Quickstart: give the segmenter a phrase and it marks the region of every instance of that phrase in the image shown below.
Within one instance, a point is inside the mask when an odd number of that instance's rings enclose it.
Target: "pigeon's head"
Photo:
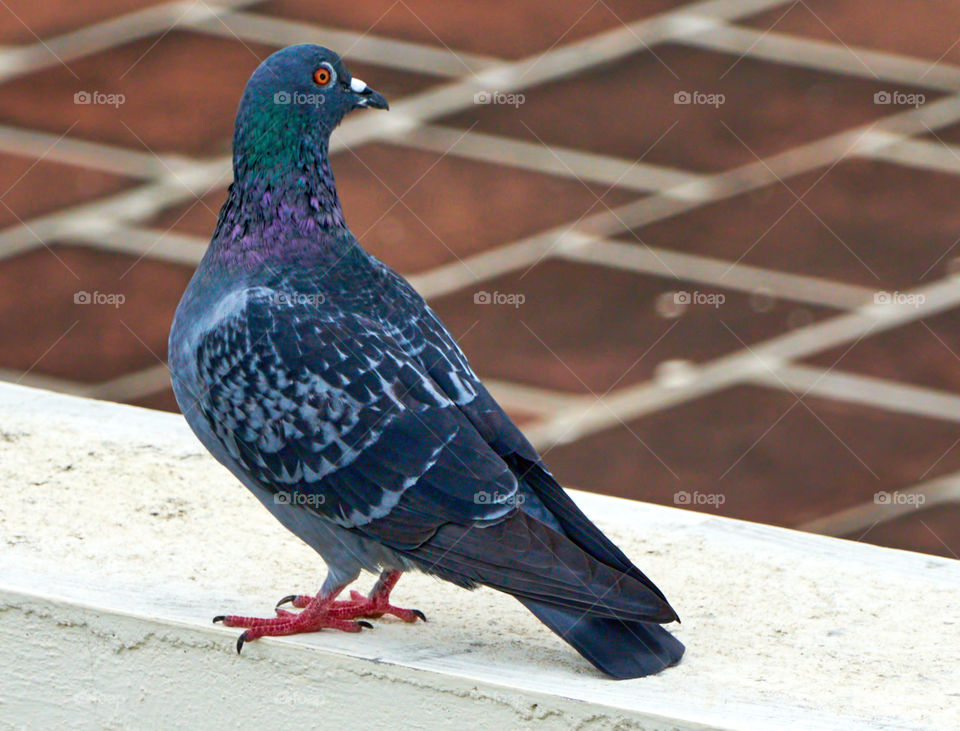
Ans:
[[[238,131],[248,127],[252,133],[270,134],[269,130],[298,129],[315,134],[329,135],[347,113],[358,108],[388,109],[387,100],[360,79],[353,77],[337,54],[321,45],[303,44],[289,47],[270,55],[255,71],[248,82],[241,101],[237,119]]]

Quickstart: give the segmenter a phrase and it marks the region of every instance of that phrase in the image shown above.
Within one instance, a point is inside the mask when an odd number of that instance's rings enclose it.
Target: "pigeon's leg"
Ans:
[[[228,627],[244,627],[248,629],[239,636],[236,651],[240,652],[245,642],[265,636],[278,636],[314,632],[329,628],[347,632],[360,632],[364,627],[371,628],[369,623],[361,621],[352,621],[361,615],[355,613],[352,602],[336,602],[336,598],[346,585],[343,585],[328,593],[321,592],[309,602],[302,612],[296,613],[278,609],[276,617],[266,618],[259,618],[234,615],[222,615],[214,618],[213,622],[221,622]]]
[[[333,602],[331,609],[339,615],[353,619],[360,618],[379,618],[386,614],[393,615],[407,622],[413,622],[419,618],[426,622],[426,617],[420,610],[395,607],[389,603],[389,595],[403,573],[398,570],[384,570],[369,595],[365,596],[354,590],[350,592],[351,600]],[[290,602],[294,607],[301,608],[307,607],[314,598],[306,595],[290,595],[279,602],[277,607]]]

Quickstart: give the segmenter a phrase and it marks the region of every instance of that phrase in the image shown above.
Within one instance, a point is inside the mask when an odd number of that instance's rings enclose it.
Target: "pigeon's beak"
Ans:
[[[367,86],[367,84],[354,76],[351,81],[350,88],[354,96],[354,107],[364,108],[389,109],[388,103],[384,96],[378,92]]]

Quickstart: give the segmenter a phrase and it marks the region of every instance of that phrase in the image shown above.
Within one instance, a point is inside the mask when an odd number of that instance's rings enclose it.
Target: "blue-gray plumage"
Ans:
[[[175,394],[186,419],[201,441],[284,525],[319,552],[328,566],[328,576],[317,597],[290,597],[302,613],[279,610],[276,618],[220,617],[227,625],[247,627],[239,642],[266,635],[311,631],[328,626],[355,632],[364,624],[353,620],[391,613],[411,622],[422,614],[390,606],[387,597],[401,570],[419,569],[467,588],[486,585],[511,594],[601,670],[619,679],[649,674],[679,661],[684,646],[658,625],[678,619],[660,591],[586,517],[558,485],[533,448],[480,382],[452,337],[424,301],[404,279],[362,249],[345,224],[328,159],[329,135],[346,113],[357,107],[387,108],[385,99],[350,74],[336,54],[318,46],[300,45],[273,54],[252,75],[239,106],[234,141],[234,179],[210,245],[178,308],[170,337],[170,363]],[[335,598],[363,569],[384,572],[371,597]]]

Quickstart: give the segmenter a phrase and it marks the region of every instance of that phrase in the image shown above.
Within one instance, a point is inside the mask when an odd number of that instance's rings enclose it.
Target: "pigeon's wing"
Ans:
[[[493,451],[507,463],[519,480],[522,508],[533,517],[561,532],[598,560],[637,579],[664,600],[663,594],[595,524],[578,507],[551,474],[535,449],[488,391],[473,371],[458,344],[433,311],[406,281],[394,274],[402,304],[396,312],[406,312],[408,320],[416,324],[416,337],[409,335],[402,341],[416,357],[432,380],[461,411]],[[410,329],[397,326],[398,332],[405,333]],[[415,318],[408,318],[411,312],[417,313]]]
[[[444,521],[481,525],[511,514],[518,482],[506,463],[487,445],[467,419],[415,360],[409,358],[372,320],[336,309],[276,297],[270,289],[248,290],[244,304],[226,316],[202,337],[196,355],[202,393],[198,405],[227,452],[260,486],[347,528],[359,528],[389,514],[407,491],[415,490],[418,509],[409,513],[389,538],[396,545],[414,545],[427,539]]]

